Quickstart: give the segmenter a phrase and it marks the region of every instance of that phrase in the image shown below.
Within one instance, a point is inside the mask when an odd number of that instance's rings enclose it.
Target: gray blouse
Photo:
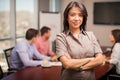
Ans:
[[[56,53],[58,57],[65,55],[65,53],[68,53],[72,58],[76,59],[80,59],[85,58],[94,57],[96,53],[102,53],[102,51],[97,41],[95,36],[94,36],[93,32],[84,32],[84,34],[82,33],[79,34],[78,38],[75,38],[69,30],[67,33],[62,33],[58,35],[57,34],[56,43]],[[85,71],[82,71],[82,72],[69,69],[64,69],[63,67],[62,74],[62,80],[74,80],[72,79],[76,80],[80,79],[81,80],[95,80],[95,75],[93,69]]]

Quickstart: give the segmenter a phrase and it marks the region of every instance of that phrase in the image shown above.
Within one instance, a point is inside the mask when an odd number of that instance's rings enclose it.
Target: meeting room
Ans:
[[[120,0],[0,0],[0,80],[120,80]]]

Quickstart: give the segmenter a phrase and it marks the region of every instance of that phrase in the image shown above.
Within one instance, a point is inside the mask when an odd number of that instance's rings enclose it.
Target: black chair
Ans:
[[[120,80],[120,75],[114,74],[110,74],[107,79],[108,80]]]
[[[4,75],[3,71],[0,65],[0,79],[2,79]]]
[[[10,65],[10,56],[12,51],[14,47],[12,47],[4,50],[5,56],[7,62],[8,68],[8,74],[10,74],[17,71],[19,69],[11,68]]]
[[[52,41],[52,50],[55,54],[56,50],[56,41],[54,41],[56,40]]]

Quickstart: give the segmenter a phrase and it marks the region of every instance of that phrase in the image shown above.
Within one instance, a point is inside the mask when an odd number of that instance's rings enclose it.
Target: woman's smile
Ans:
[[[79,8],[77,7],[72,7],[70,11],[69,10],[68,18],[68,22],[71,29],[78,28],[79,30],[81,23],[82,25],[83,20],[83,16],[82,16]]]

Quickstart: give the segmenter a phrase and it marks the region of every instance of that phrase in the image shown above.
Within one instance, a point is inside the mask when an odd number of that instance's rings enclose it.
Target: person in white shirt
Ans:
[[[106,61],[107,62],[115,66],[116,68],[116,74],[119,74],[120,76],[120,29],[114,29],[116,30],[112,30],[111,35],[109,37],[110,41],[113,43],[112,52],[110,58],[107,58]]]

